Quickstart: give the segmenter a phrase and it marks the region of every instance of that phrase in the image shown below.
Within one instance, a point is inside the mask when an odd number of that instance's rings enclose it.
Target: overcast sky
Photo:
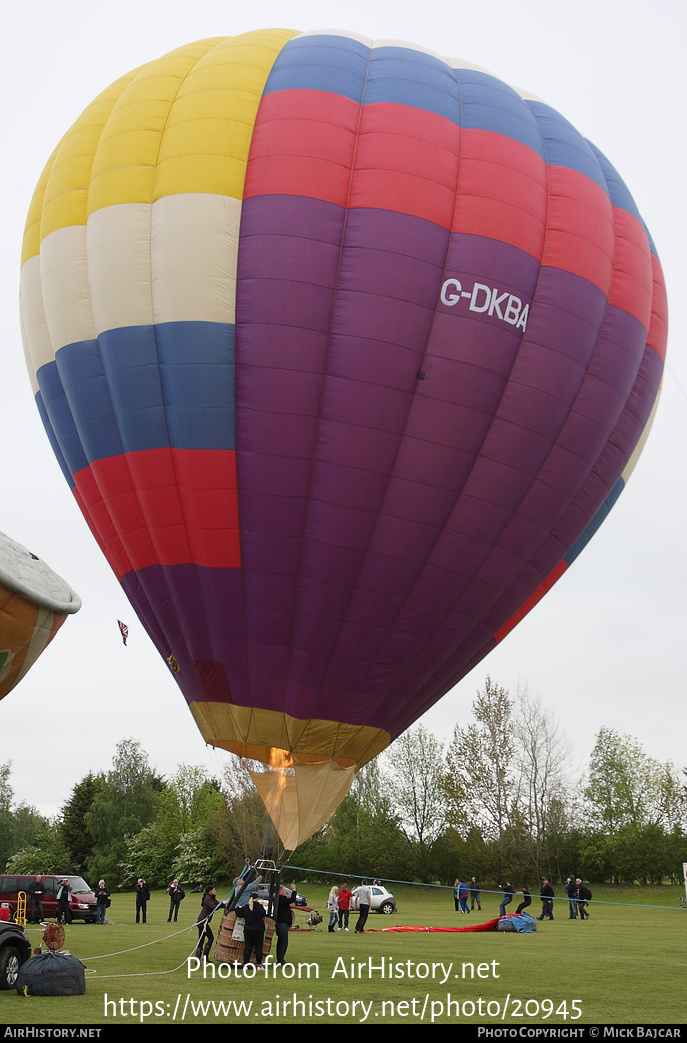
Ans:
[[[49,447],[33,401],[23,359],[18,310],[19,261],[24,222],[37,179],[54,146],[88,103],[118,76],[189,41],[271,27],[311,30],[338,27],[378,39],[407,40],[475,63],[550,103],[602,150],[624,178],[654,239],[666,275],[670,320],[667,368],[658,416],[643,455],[614,511],[572,568],[516,630],[422,720],[443,741],[449,741],[456,722],[467,723],[473,697],[487,675],[513,691],[524,685],[558,716],[573,746],[572,770],[581,771],[603,724],[637,737],[648,755],[685,766],[685,670],[687,565],[685,559],[687,408],[686,331],[682,308],[685,280],[685,40],[687,33],[685,0],[579,0],[573,5],[546,0],[400,3],[383,0],[341,3],[263,0],[251,16],[223,0],[124,0],[105,6],[79,0],[27,0],[2,7],[4,124],[0,304],[3,404],[1,530],[48,562],[83,598],[82,612],[69,620],[23,682],[0,705],[0,763],[12,760],[15,798],[53,815],[69,797],[73,785],[88,772],[108,769],[118,739],[137,737],[160,774],[171,774],[178,763],[205,764],[218,774],[225,755],[206,748],[176,684],[132,611],[82,518]],[[130,641],[125,649],[117,632],[118,617],[129,623]]]

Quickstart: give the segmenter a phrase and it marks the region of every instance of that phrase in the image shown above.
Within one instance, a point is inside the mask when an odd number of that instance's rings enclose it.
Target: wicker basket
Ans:
[[[243,920],[238,917],[238,925],[235,911],[224,913],[220,926],[212,958],[219,963],[243,964],[244,937],[243,932]],[[263,960],[270,951],[276,923],[270,918],[265,918],[265,935],[263,945]],[[251,953],[251,961],[256,963],[254,949]]]

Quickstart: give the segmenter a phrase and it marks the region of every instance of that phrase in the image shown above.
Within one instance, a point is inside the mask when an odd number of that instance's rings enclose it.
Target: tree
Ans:
[[[263,771],[266,766],[231,754],[224,768],[223,781],[224,808],[215,814],[212,824],[213,835],[225,864],[236,868],[236,873],[248,862],[253,860],[259,855],[262,846],[266,811],[250,774],[251,770]]]
[[[484,692],[479,692],[472,708],[477,723],[462,729],[456,724],[454,737],[447,754],[447,770],[443,779],[447,820],[464,838],[472,828],[477,828],[485,839],[499,840],[511,825],[516,791],[514,769],[513,704],[507,691],[494,683],[487,676]]]
[[[121,858],[117,868],[118,879],[123,887],[133,888],[138,878],[143,877],[151,888],[165,888],[172,876],[172,861],[174,854],[174,848],[170,850],[160,843],[155,823],[149,823],[137,832],[124,838]]]
[[[88,861],[88,872],[92,878],[105,877],[113,884],[119,879],[120,865],[126,854],[126,837],[134,835],[154,819],[161,783],[149,766],[148,757],[136,740],[124,739],[117,744],[112,770],[108,773],[93,801],[90,812],[85,815],[86,826],[94,839],[93,852]]]
[[[6,872],[14,874],[35,874],[38,870],[44,874],[55,875],[70,871],[69,856],[63,842],[60,819],[57,818],[50,822],[43,819],[44,826],[31,841],[18,849],[7,862]]]
[[[610,879],[613,874],[613,854],[610,839],[601,833],[588,830],[581,833],[579,841],[579,859],[577,863],[577,871],[581,878],[591,880],[604,881]]]
[[[445,821],[445,807],[442,779],[444,768],[441,746],[433,735],[421,725],[402,734],[388,749],[384,756],[388,771],[386,786],[390,800],[398,817],[400,825],[408,840],[423,845],[430,845],[443,832]]]
[[[13,807],[14,792],[10,783],[11,769],[11,762],[0,765],[0,871],[5,871],[6,867],[21,849],[35,845],[48,826],[48,819],[41,815],[35,808],[22,803]]]
[[[172,869],[174,876],[181,880],[197,882],[202,885],[206,885],[221,878],[234,877],[233,867],[227,867],[215,843],[213,831],[210,825],[206,823],[182,835],[177,846],[175,859]]]
[[[668,830],[685,824],[685,810],[684,789],[681,785],[678,773],[670,762],[661,763],[647,756],[638,742],[629,735],[620,735],[611,728],[600,728],[591,757],[588,779],[584,795],[596,828],[608,834],[613,834],[627,825],[640,829],[647,825],[656,825]]]
[[[532,870],[538,878],[552,875],[553,836],[560,838],[566,827],[565,804],[566,793],[565,770],[568,753],[568,747],[553,716],[524,690],[518,693],[514,727],[516,742],[516,802],[524,830],[532,842]]]
[[[173,794],[176,803],[179,827],[177,836],[190,831],[202,824],[202,822],[213,815],[216,810],[224,805],[224,800],[219,783],[215,780],[210,778],[204,768],[181,764],[167,783],[167,790]]]
[[[49,820],[38,812],[36,808],[25,804],[21,804],[12,810],[11,829],[12,845],[15,851],[37,842],[38,838],[43,835],[50,826]]]
[[[316,835],[299,848],[299,864],[326,870],[335,865],[338,872],[358,876],[416,879],[412,848],[400,826],[387,792],[387,785],[381,762],[379,758],[366,765],[358,774],[349,794],[343,800],[332,817]]]
[[[218,863],[218,857],[209,839],[216,815],[226,807],[226,801],[216,781],[209,778],[204,768],[180,765],[162,789],[159,795],[155,820],[137,833],[126,838],[126,853],[119,865],[123,883],[131,885],[142,874],[152,887],[165,886],[174,875],[198,881],[204,879],[207,872]],[[180,847],[183,842],[184,848],[183,866],[180,863]],[[193,854],[194,838],[200,846],[199,852]]]
[[[86,817],[91,812],[95,798],[101,790],[104,780],[102,775],[94,776],[91,772],[73,787],[71,796],[61,811],[62,821],[61,826],[62,838],[68,857],[67,867],[79,875],[86,874],[89,860],[93,855],[94,839],[86,823]]]
[[[638,882],[644,885],[661,883],[669,870],[666,860],[667,846],[665,832],[656,824],[648,824],[642,827],[629,824],[624,826],[610,838],[614,874],[619,883],[630,884]]]
[[[181,836],[205,825],[215,814],[226,806],[226,802],[217,782],[211,779],[204,768],[181,764],[167,782],[160,793],[155,824],[155,829],[159,845],[167,851],[170,863]]]
[[[13,854],[12,835],[11,807],[13,798],[13,791],[10,783],[11,767],[11,761],[0,765],[0,869],[4,869],[8,859]]]
[[[655,809],[656,823],[661,825],[665,831],[671,832],[675,830],[687,830],[687,790],[681,781],[679,772],[670,761],[661,764],[659,770],[658,794]]]
[[[588,871],[588,876],[626,883],[659,883],[665,878],[675,878],[685,841],[684,830],[687,818],[685,792],[678,770],[669,762],[661,763],[646,755],[638,741],[627,735],[621,735],[609,728],[601,728],[597,736],[583,793],[588,818],[591,822],[593,834],[582,842],[583,863],[595,863],[596,874]]]
[[[359,770],[352,785],[350,792],[358,806],[367,810],[372,813],[383,804],[388,805],[388,781],[383,769],[383,762],[381,757],[376,757]]]

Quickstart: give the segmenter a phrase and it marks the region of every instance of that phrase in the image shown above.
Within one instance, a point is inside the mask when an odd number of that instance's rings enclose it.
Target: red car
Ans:
[[[62,883],[66,877],[71,889],[69,908],[72,920],[83,920],[90,923],[96,923],[96,897],[83,877],[65,874],[60,876],[42,876],[43,893],[42,902],[44,919],[56,918],[57,906],[57,894]],[[1,875],[0,880],[0,906],[6,904],[10,907],[13,917],[16,916],[18,895],[21,891],[27,894],[26,910],[26,920],[30,918],[31,904],[29,888],[36,879],[35,875]]]

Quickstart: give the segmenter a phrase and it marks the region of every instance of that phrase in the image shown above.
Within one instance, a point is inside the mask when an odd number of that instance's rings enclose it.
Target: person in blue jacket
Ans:
[[[469,914],[468,901],[468,887],[466,882],[459,879],[459,885],[458,889],[459,895],[460,909],[461,913]]]

